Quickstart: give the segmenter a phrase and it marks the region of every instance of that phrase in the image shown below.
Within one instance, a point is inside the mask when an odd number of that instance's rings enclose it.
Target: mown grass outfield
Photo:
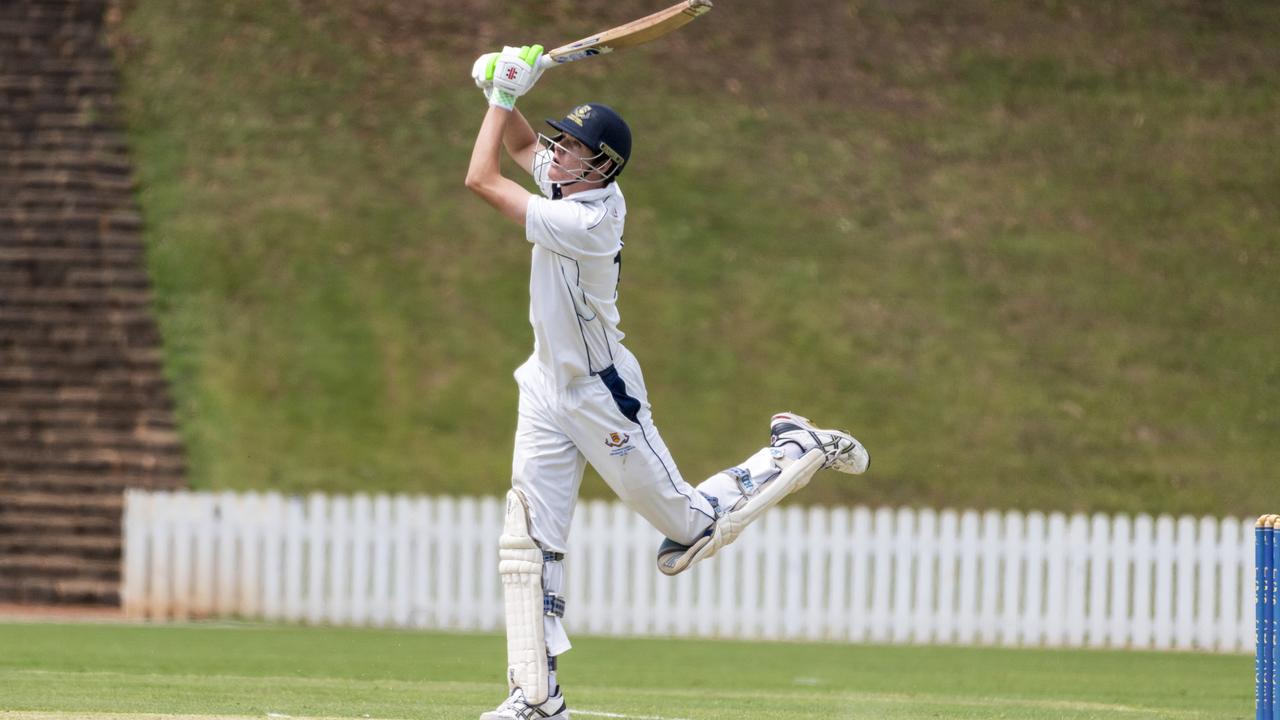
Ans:
[[[582,638],[563,662],[561,676],[574,717],[686,720],[828,718],[1063,718],[1247,718],[1252,716],[1252,657],[1197,654],[1027,650]],[[0,624],[0,718],[7,720],[57,720],[80,718],[196,717],[474,718],[498,702],[505,691],[502,669],[505,647],[502,636],[295,627],[187,625],[164,626],[56,624]]]

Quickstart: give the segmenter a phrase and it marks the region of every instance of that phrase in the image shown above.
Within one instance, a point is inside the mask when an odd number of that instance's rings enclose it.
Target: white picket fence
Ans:
[[[581,502],[567,556],[567,627],[571,633],[823,640],[827,641],[1176,649],[1253,652],[1253,524],[1234,519],[943,511],[790,507],[775,509],[722,554],[673,579],[655,571],[656,531],[619,503]],[[126,498],[123,606],[135,618],[234,616],[301,622],[494,631],[502,627],[501,585],[495,569],[503,506],[500,498],[350,497],[130,492]]]

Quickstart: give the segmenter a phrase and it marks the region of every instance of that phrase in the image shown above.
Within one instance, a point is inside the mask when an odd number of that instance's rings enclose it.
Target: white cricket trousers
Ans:
[[[532,534],[546,551],[565,553],[568,547],[568,533],[586,463],[590,463],[626,506],[637,512],[667,538],[690,544],[710,526],[716,516],[710,502],[682,478],[670,453],[653,422],[642,373],[635,357],[620,345],[613,366],[597,375],[578,378],[560,389],[532,358],[514,372],[520,393],[512,472],[513,487],[523,491],[531,505]]]
[[[515,437],[512,478],[513,487],[522,491],[530,504],[531,534],[546,552],[567,553],[571,521],[587,461],[596,470],[624,504],[641,515],[664,536],[689,545],[712,525],[716,516],[710,502],[682,478],[671,455],[653,423],[639,362],[620,345],[612,366],[596,375],[577,378],[561,389],[532,357],[513,373],[519,388],[519,411]],[[570,647],[559,618],[546,617],[548,653],[556,656]],[[559,561],[544,569],[544,588],[557,593],[563,580]]]

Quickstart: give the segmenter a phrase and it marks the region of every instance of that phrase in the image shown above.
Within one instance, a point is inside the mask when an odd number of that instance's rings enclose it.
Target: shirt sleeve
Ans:
[[[609,222],[608,209],[600,206],[562,200],[552,200],[534,196],[529,199],[526,211],[526,234],[529,241],[559,254],[574,258],[613,256],[620,245]]]

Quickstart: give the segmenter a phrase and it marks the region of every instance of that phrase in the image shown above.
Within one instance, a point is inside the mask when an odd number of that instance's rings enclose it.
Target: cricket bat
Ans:
[[[712,0],[683,0],[674,6],[637,20],[598,33],[553,49],[543,55],[538,62],[540,67],[545,68],[608,53],[618,49],[636,46],[661,37],[683,26],[712,9]]]

